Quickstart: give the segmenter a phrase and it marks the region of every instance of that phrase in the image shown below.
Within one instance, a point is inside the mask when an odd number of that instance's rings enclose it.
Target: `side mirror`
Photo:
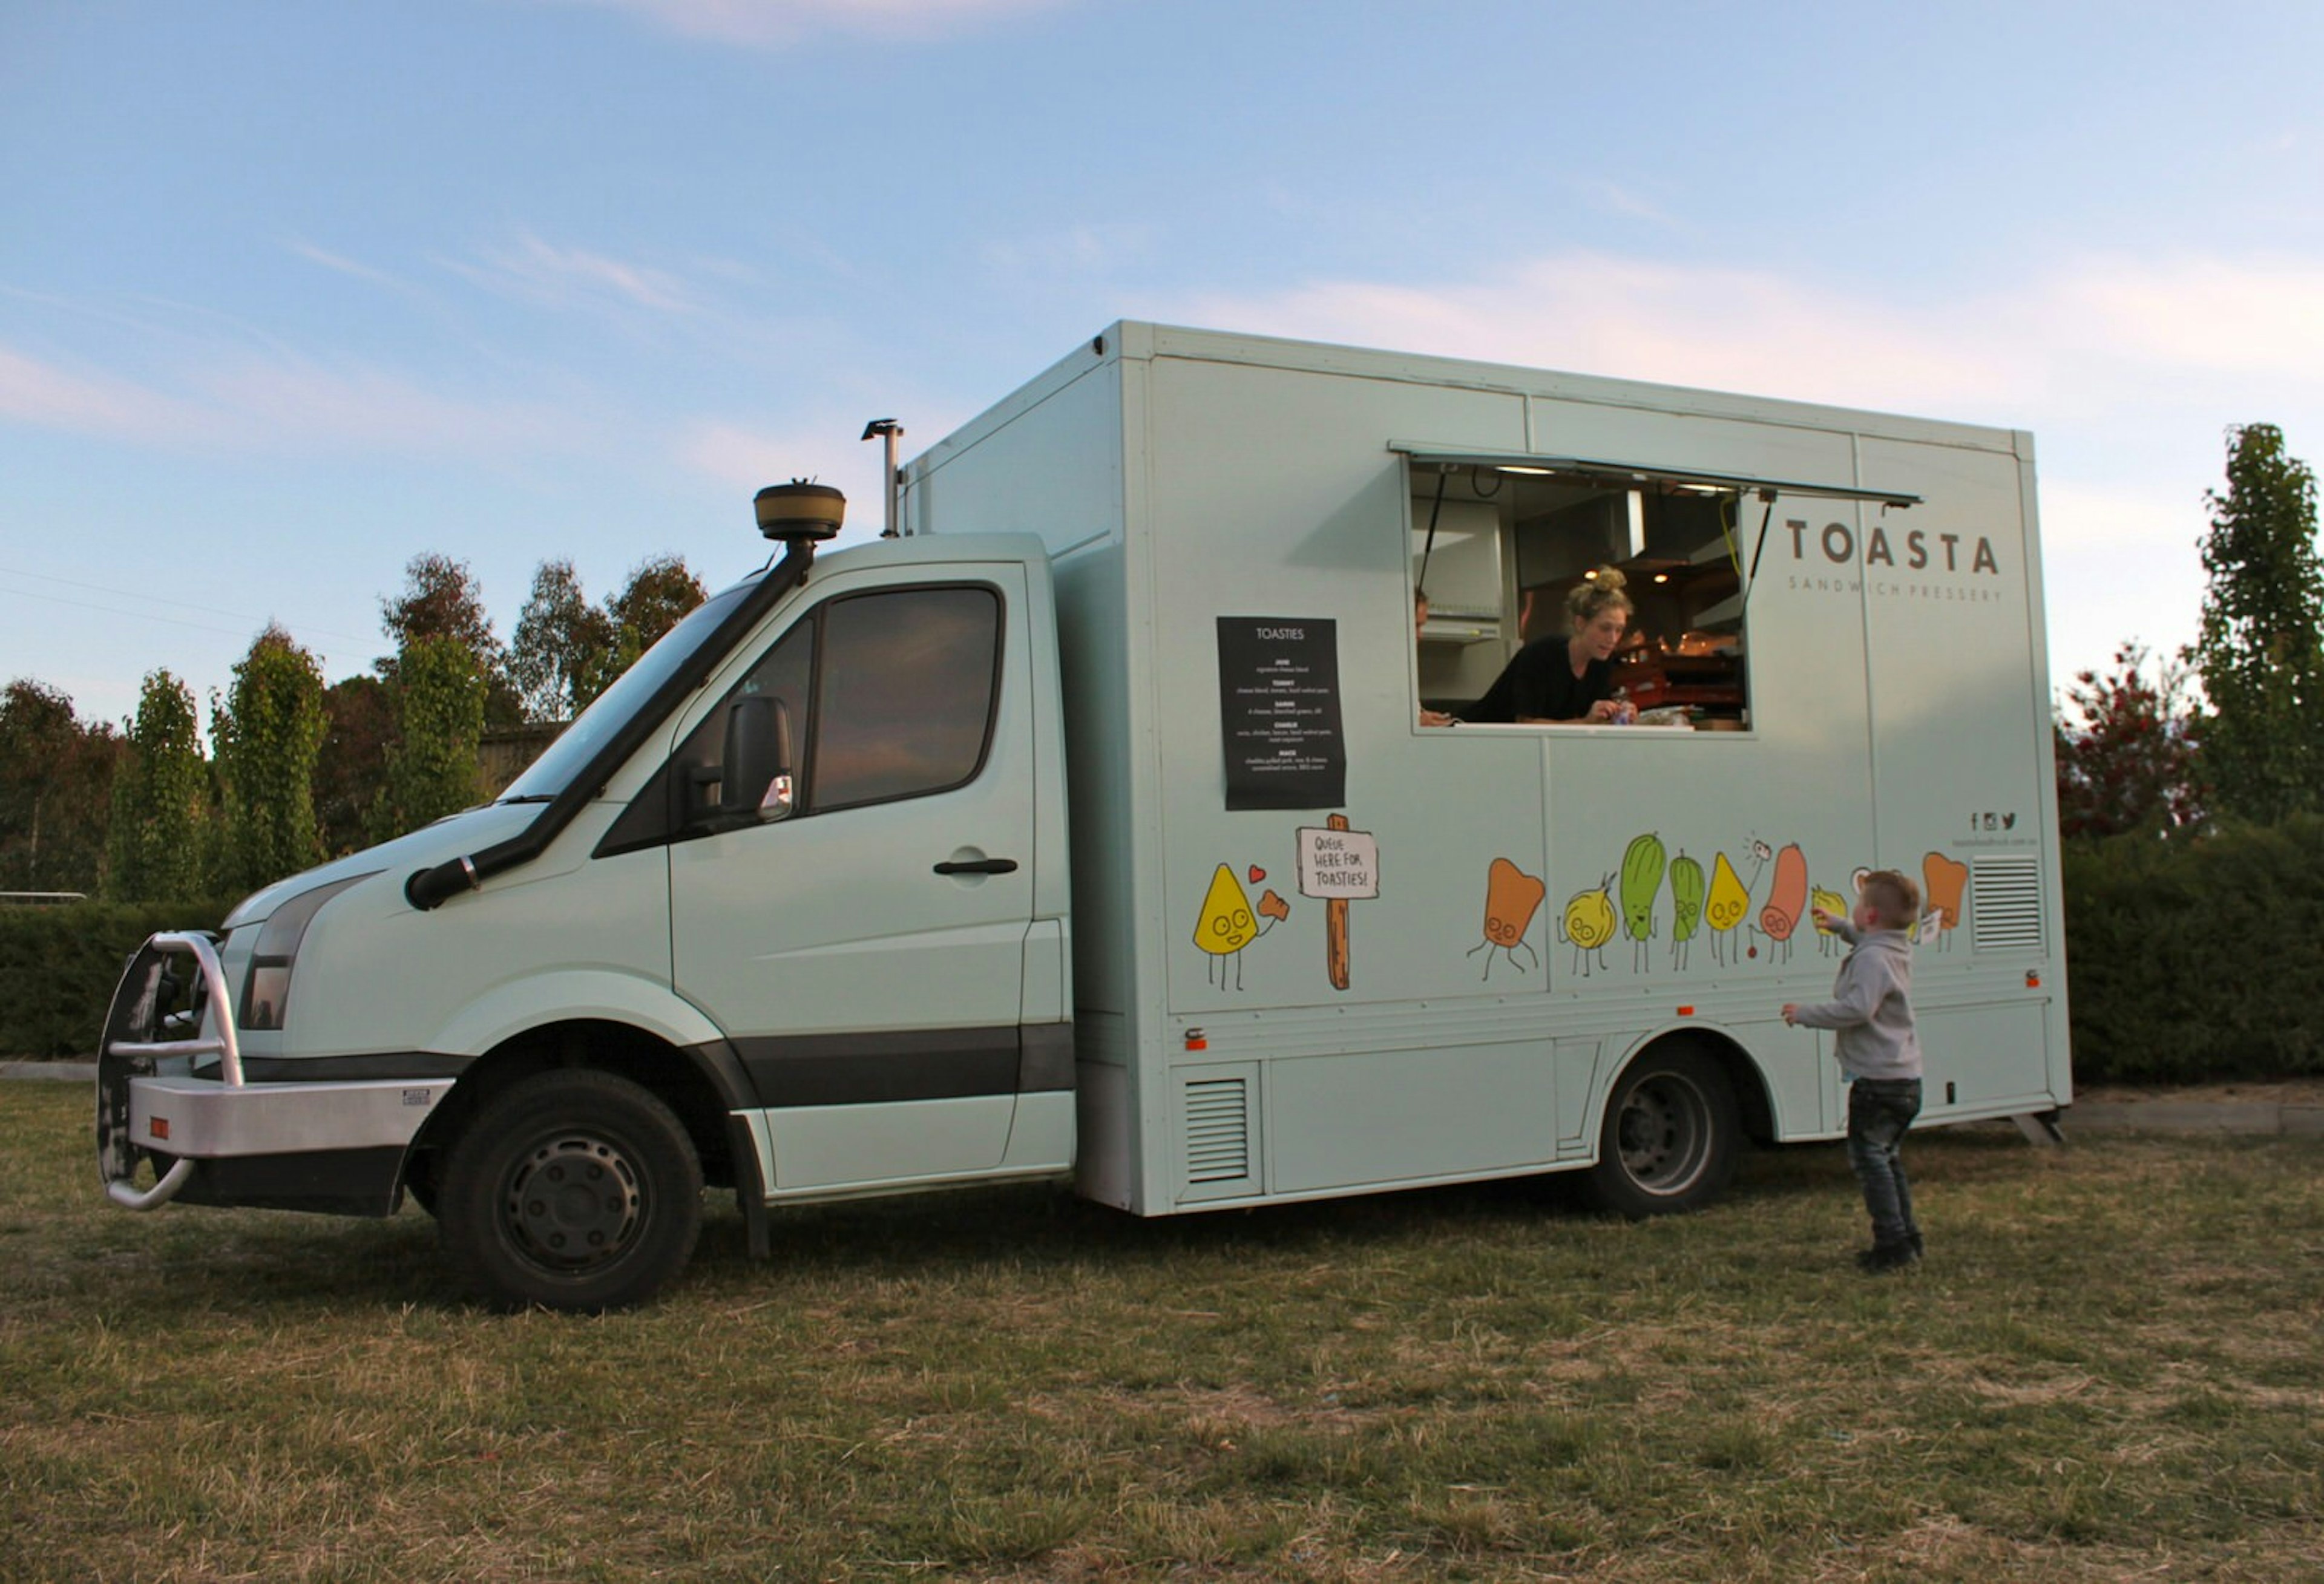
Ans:
[[[720,780],[719,814],[741,823],[787,817],[793,810],[795,795],[791,765],[791,732],[788,708],[782,700],[765,695],[748,695],[733,703],[726,722]]]

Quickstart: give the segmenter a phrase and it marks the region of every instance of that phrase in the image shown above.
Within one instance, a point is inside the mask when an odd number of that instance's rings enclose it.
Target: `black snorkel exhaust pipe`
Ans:
[[[797,480],[760,490],[753,502],[761,534],[787,547],[786,553],[696,649],[693,657],[658,688],[519,834],[489,847],[411,873],[403,887],[411,907],[423,912],[539,856],[594,798],[604,784],[700,685],[739,640],[789,591],[804,583],[817,544],[836,536],[844,519],[844,495],[835,487]]]

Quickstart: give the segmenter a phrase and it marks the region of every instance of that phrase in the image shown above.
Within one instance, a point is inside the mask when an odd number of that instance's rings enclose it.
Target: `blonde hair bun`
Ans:
[[[1628,580],[1620,570],[1609,565],[1600,566],[1569,591],[1565,601],[1570,622],[1569,631],[1577,632],[1608,609],[1617,609],[1627,615],[1635,608],[1624,591]]]

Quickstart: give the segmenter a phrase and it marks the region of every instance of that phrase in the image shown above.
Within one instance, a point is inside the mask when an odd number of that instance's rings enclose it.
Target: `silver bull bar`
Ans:
[[[161,1061],[217,1056],[225,1085],[238,1090],[245,1084],[226,980],[212,938],[198,933],[163,933],[152,935],[131,959],[108,1009],[100,1046],[97,1103],[97,1128],[100,1169],[109,1199],[130,1211],[150,1211],[171,1202],[195,1169],[195,1158],[180,1155],[149,1190],[134,1185],[141,1147],[132,1137],[131,1079],[154,1074]],[[211,1033],[193,1038],[160,1038],[161,1020],[186,1021],[191,1009],[166,1015],[161,1005],[171,959],[190,958],[199,972],[207,1016],[191,1021],[196,1029],[207,1025]]]

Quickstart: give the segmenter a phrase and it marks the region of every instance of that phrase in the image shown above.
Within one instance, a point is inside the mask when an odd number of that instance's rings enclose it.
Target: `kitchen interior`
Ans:
[[[1635,611],[1615,663],[1616,681],[1649,724],[1740,731],[1749,722],[1738,566],[1748,554],[1737,489],[1587,465],[1416,461],[1412,468],[1411,533],[1414,580],[1430,596],[1430,616],[1418,639],[1422,704],[1454,714],[1482,695],[1523,643],[1565,632],[1565,598],[1574,585],[1600,566],[1619,568]]]

